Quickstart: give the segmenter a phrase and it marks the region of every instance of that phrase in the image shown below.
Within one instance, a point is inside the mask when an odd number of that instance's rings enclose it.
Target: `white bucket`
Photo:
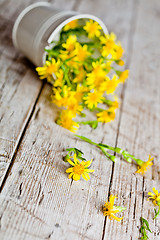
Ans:
[[[34,65],[38,66],[42,66],[44,62],[44,58],[45,54],[44,48],[50,44],[53,40],[55,41],[59,39],[59,34],[62,28],[68,23],[73,20],[78,19],[92,19],[100,24],[105,34],[109,33],[104,23],[98,18],[92,15],[88,14],[79,14],[78,12],[70,11],[65,11],[54,9],[52,5],[48,3],[44,2],[39,2],[29,6],[22,11],[18,17],[14,25],[12,35],[13,42],[14,46],[24,54]]]

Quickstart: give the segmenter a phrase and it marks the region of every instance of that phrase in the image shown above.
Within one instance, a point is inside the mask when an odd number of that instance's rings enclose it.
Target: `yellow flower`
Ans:
[[[73,132],[76,132],[79,127],[79,124],[72,120],[73,116],[71,113],[66,110],[62,110],[62,113],[61,111],[60,116],[58,120],[57,119],[57,124]]]
[[[97,113],[97,115],[98,119],[96,119],[100,122],[107,123],[115,119],[115,113],[113,108],[109,108],[108,110],[105,110],[101,112]]]
[[[83,109],[82,105],[79,104],[77,100],[77,99],[72,96],[68,99],[68,102],[67,109],[69,113],[71,113],[75,118],[76,116],[76,114],[80,114],[80,113]]]
[[[62,97],[62,92],[61,88],[53,88],[53,91],[54,95],[52,97],[52,102],[56,104],[56,105],[60,107],[63,106],[67,106],[68,104],[68,100],[71,95],[71,89],[65,85],[63,89],[63,95]]]
[[[112,80],[108,81],[107,84],[107,89],[106,87],[107,94],[113,94],[117,87],[119,83],[117,75],[114,74]]]
[[[122,72],[119,77],[119,81],[123,83],[125,82],[128,77],[129,73],[129,70],[126,70]]]
[[[97,22],[90,19],[91,20],[87,21],[85,27],[84,25],[84,29],[88,34],[88,38],[94,38],[95,36],[98,37],[100,36],[100,30],[102,29],[101,27]]]
[[[101,84],[99,88],[99,89],[103,94],[106,90],[107,91],[108,86],[108,82],[110,82],[111,81],[109,77],[107,75],[104,80]]]
[[[152,159],[150,154],[149,157],[148,161],[145,162],[141,161],[137,164],[140,165],[138,167],[139,169],[135,172],[137,173],[141,173],[142,175],[146,172],[149,167],[153,165],[152,161],[153,161],[154,158],[153,157]]]
[[[60,64],[60,60],[59,59],[56,63],[56,61],[53,57],[50,63],[50,61],[46,61],[44,66],[42,67],[37,67],[36,70],[38,73],[40,77],[40,79],[45,79],[46,77],[48,81],[51,82],[53,81],[53,75],[55,78],[55,75],[59,68]]]
[[[102,94],[98,91],[94,90],[94,92],[88,93],[88,96],[82,98],[85,100],[85,104],[87,105],[89,109],[92,109],[93,107],[97,107],[97,106],[98,103],[102,103]]]
[[[74,162],[73,161],[69,159],[67,160],[73,167],[67,169],[66,172],[66,173],[70,173],[68,177],[71,178],[76,181],[80,179],[81,175],[87,182],[90,178],[90,177],[88,173],[90,172],[94,172],[95,171],[87,168],[91,165],[92,161],[93,160],[89,161],[81,161],[80,163],[76,156],[76,154],[74,154],[74,158],[73,156]]]
[[[122,211],[126,209],[124,208],[114,206],[114,202],[115,198],[117,198],[116,196],[112,195],[111,194],[109,201],[105,202],[103,209],[103,212],[104,216],[108,216],[110,220],[114,219],[118,221],[120,221],[124,218],[123,217],[119,218],[116,216],[115,217],[115,213],[121,212]]]
[[[105,64],[104,64],[100,61],[101,62],[96,61],[98,62],[93,62],[92,64],[93,68],[92,72],[87,74],[87,85],[89,85],[90,89],[96,88],[94,89],[99,89],[99,88],[104,81],[105,80],[106,72],[104,70]]]
[[[109,33],[111,34],[106,34],[106,35],[101,37],[100,40],[103,45],[102,50],[102,56],[106,57],[107,56],[112,53],[112,52],[114,49],[116,45],[115,43],[116,37],[117,36],[113,33]]]
[[[63,74],[64,76],[62,69],[61,69],[56,73],[56,77],[57,77],[54,84],[54,87],[62,87],[63,83]]]
[[[77,37],[74,35],[70,35],[66,41],[66,43],[63,43],[62,46],[64,48],[68,51],[70,52],[74,50],[75,49],[75,45],[77,41]]]
[[[124,50],[123,49],[120,43],[118,44],[120,45],[116,45],[115,43],[113,51],[111,53],[113,59],[117,60],[121,58],[122,58]]]
[[[65,25],[63,30],[65,31],[69,31],[68,30],[76,28],[78,25],[78,19],[76,19],[70,22]]]
[[[160,193],[157,192],[159,191],[154,188],[152,188],[152,191],[155,193],[149,192],[148,191],[148,195],[152,196],[150,197],[146,200],[153,199],[153,204],[155,205],[159,205],[157,203],[159,202],[160,205]]]
[[[80,66],[76,73],[78,74],[76,76],[73,80],[73,82],[76,83],[82,83],[85,77],[86,73],[82,66]]]
[[[81,46],[79,43],[77,43],[75,49],[74,54],[76,55],[75,60],[76,61],[82,62],[90,55],[92,54],[88,51],[88,46],[86,45]]]
[[[74,98],[76,98],[78,102],[82,102],[82,100],[83,94],[88,92],[89,91],[88,87],[86,87],[82,85],[78,84],[77,87],[76,91],[74,93]]]

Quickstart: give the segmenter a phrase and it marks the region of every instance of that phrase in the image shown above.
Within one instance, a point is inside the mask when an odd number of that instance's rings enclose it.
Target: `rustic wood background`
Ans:
[[[97,142],[101,142],[122,147],[146,161],[150,153],[154,158],[154,165],[144,177],[135,173],[137,165],[125,163],[122,159],[115,164],[105,158],[98,150],[74,137],[72,133],[55,124],[57,109],[49,100],[51,89],[48,84],[43,84],[38,78],[33,65],[13,47],[11,36],[12,29],[15,19],[22,10],[35,0],[0,0],[0,7],[0,148],[0,182],[1,186],[0,205],[0,240],[35,240],[42,239],[65,240],[134,240],[140,238],[140,217],[148,218],[152,232],[148,234],[150,239],[160,239],[160,217],[153,221],[154,212],[152,203],[147,200],[147,193],[155,187],[160,190],[160,171],[159,167],[160,143],[160,36],[160,0],[55,0],[51,1],[55,7],[63,9],[70,9],[86,13],[94,14],[102,19],[110,31],[115,32],[126,50],[126,68],[130,68],[130,76],[128,81],[119,91],[121,106],[117,113],[116,120],[108,124],[99,126],[95,131],[86,126],[82,127],[79,131],[80,135],[88,136]],[[91,180],[87,182],[83,180],[76,182],[69,180],[65,171],[69,166],[61,160],[67,147],[77,147],[84,151],[88,159],[95,158],[92,167],[96,170],[91,176]],[[111,221],[103,216],[101,209],[110,194],[119,194],[115,204],[124,206],[128,209],[124,213],[124,218],[122,222]]]

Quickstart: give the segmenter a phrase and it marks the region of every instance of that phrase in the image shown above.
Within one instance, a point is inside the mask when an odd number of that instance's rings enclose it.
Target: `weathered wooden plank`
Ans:
[[[61,239],[90,239],[95,240],[103,238],[103,232],[105,219],[101,211],[102,206],[107,199],[110,190],[110,186],[112,178],[112,162],[110,162],[96,150],[87,144],[74,138],[72,134],[54,123],[57,113],[57,108],[48,101],[51,89],[50,87],[46,85],[36,106],[35,112],[31,120],[15,158],[14,164],[7,179],[6,183],[1,195],[1,203],[3,215],[1,219],[2,223],[2,229],[1,233],[4,239],[20,239],[24,238],[35,239],[52,239],[56,240]],[[118,33],[126,49],[127,47],[130,31],[132,5],[132,1],[124,1],[120,5],[118,1],[111,1],[107,2],[100,0],[99,7],[103,12],[97,14],[105,21],[106,25],[111,25],[113,31]],[[94,161],[92,167],[96,170],[89,182],[81,181],[77,182],[73,182],[67,178],[65,171],[67,164],[63,163],[62,158],[64,151],[67,147],[77,147],[83,150],[88,158],[94,157]],[[79,132],[79,134],[90,136],[95,141],[103,141],[112,145],[116,145],[117,134],[119,123],[119,111],[116,119],[113,123],[106,125],[102,125],[97,129],[91,131],[89,127],[83,127]],[[78,10],[95,14],[97,13],[96,6],[97,2],[93,1],[83,1]],[[116,232],[122,234],[124,230],[122,225],[114,223],[117,228]],[[124,7],[128,10],[126,15],[121,16],[124,11]],[[118,19],[121,19],[121,25],[117,25]],[[109,226],[109,220],[107,220],[107,226]],[[115,16],[112,11],[114,8]],[[120,36],[121,31],[124,33]],[[10,217],[10,221],[6,220]],[[118,189],[114,191],[117,193]]]
[[[130,68],[131,72],[125,93],[124,101],[118,139],[118,145],[127,149],[138,157],[147,161],[149,153],[150,154],[155,157],[154,165],[146,174],[144,178],[134,173],[137,170],[135,164],[130,166],[126,163],[115,165],[111,190],[119,193],[118,195],[123,197],[121,201],[127,207],[127,211],[125,211],[123,225],[126,226],[126,231],[121,235],[121,239],[136,239],[139,237],[140,219],[141,216],[149,220],[150,225],[153,232],[148,234],[149,239],[159,239],[159,228],[158,226],[159,220],[153,221],[153,204],[147,201],[147,193],[152,190],[153,185],[158,188],[160,182],[159,173],[159,159],[160,153],[159,149],[160,141],[160,100],[159,95],[160,84],[158,81],[158,77],[160,73],[159,67],[160,57],[159,50],[157,49],[160,33],[158,26],[159,16],[158,14],[160,7],[159,1],[139,1],[138,6],[138,13],[135,17],[136,19],[135,34],[133,40],[133,44],[132,55],[130,61]],[[118,236],[119,230],[116,234],[116,226],[111,224],[106,225],[105,235],[104,239],[120,239]],[[108,229],[112,229],[110,233]]]
[[[27,71],[28,68],[33,69],[34,67],[20,54],[18,52],[13,46],[11,37],[13,24],[15,19],[21,11],[24,8],[31,3],[36,1],[22,1],[17,4],[17,8],[14,7],[16,1],[7,1],[1,3],[0,20],[0,50],[1,54],[0,61],[0,68],[1,70],[0,77],[0,142],[1,149],[0,150],[0,186],[3,180],[12,160],[14,153],[19,143],[20,138],[33,109],[34,105],[42,86],[42,82],[38,78],[36,74],[35,76],[34,70]],[[64,8],[69,9],[75,4],[75,0],[71,1],[68,1]],[[55,1],[54,6],[59,7],[64,2]]]

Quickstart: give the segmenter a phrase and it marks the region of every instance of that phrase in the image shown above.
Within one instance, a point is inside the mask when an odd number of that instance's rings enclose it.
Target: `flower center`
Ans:
[[[78,164],[74,166],[73,169],[74,173],[80,175],[84,173],[84,166],[82,164]]]
[[[57,71],[57,67],[54,65],[50,65],[47,70],[47,73],[51,75],[53,75],[51,74]]]

